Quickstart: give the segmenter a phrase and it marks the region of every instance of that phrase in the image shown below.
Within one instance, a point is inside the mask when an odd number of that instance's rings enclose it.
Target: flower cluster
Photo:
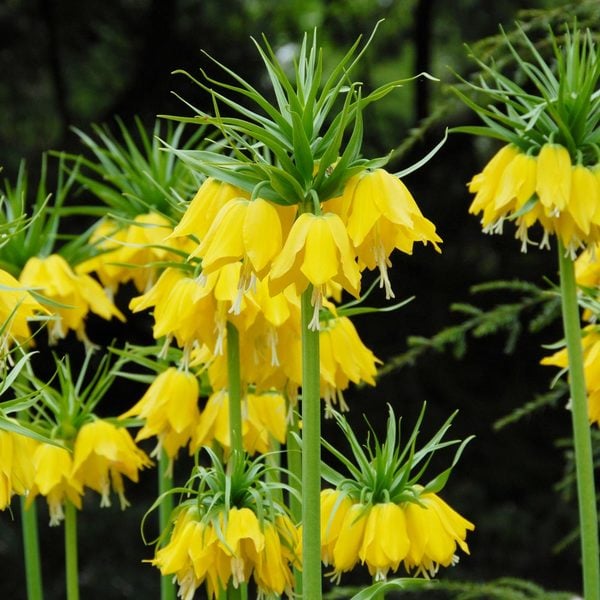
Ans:
[[[481,221],[484,231],[501,234],[505,220],[514,221],[517,228],[516,236],[521,242],[524,251],[530,242],[528,230],[536,224],[544,230],[540,246],[549,246],[549,236],[555,235],[573,258],[578,250],[594,244],[600,240],[600,191],[598,159],[598,110],[600,99],[596,93],[600,70],[597,48],[590,33],[581,31],[567,32],[559,42],[550,31],[552,60],[543,57],[524,31],[520,30],[518,40],[524,44],[524,52],[519,52],[505,35],[506,45],[526,83],[522,88],[517,82],[518,78],[477,60],[483,74],[478,84],[465,82],[469,89],[487,100],[484,104],[479,104],[457,88],[458,95],[482,118],[483,127],[458,127],[457,131],[485,135],[502,140],[505,144],[469,184],[469,190],[476,194],[470,208],[472,214],[482,214]],[[531,62],[521,56],[532,56]]]
[[[474,525],[457,513],[436,494],[423,492],[423,488],[417,486],[411,490],[413,495],[410,501],[399,503],[389,501],[370,504],[364,504],[341,491],[328,488],[321,492],[321,551],[324,564],[332,567],[334,578],[339,580],[342,574],[353,569],[359,561],[367,566],[370,574],[377,580],[385,579],[389,571],[396,572],[402,563],[407,572],[432,577],[436,575],[440,566],[448,567],[458,562],[457,548],[469,554],[465,539],[468,530],[474,530]]]
[[[396,572],[402,564],[408,573],[432,577],[436,575],[440,566],[448,567],[458,563],[457,549],[470,553],[466,541],[467,532],[474,530],[474,525],[451,508],[437,493],[443,488],[452,466],[424,486],[417,482],[423,471],[412,475],[418,464],[440,447],[439,443],[451,422],[452,416],[422,449],[416,450],[416,439],[424,408],[406,446],[400,449],[398,431],[393,411],[390,407],[385,440],[381,443],[374,437],[373,442],[363,449],[345,419],[336,412],[335,417],[350,445],[354,461],[327,442],[323,444],[347,469],[349,476],[345,477],[332,469],[327,471],[323,478],[337,487],[321,490],[321,553],[324,564],[332,567],[332,577],[338,581],[343,573],[352,570],[360,561],[376,580],[386,579],[389,572]],[[468,440],[459,445],[452,467],[456,462]]]
[[[259,598],[286,594],[292,598],[293,581],[292,567],[299,566],[297,551],[299,543],[298,530],[289,517],[284,507],[275,499],[282,484],[266,482],[264,477],[266,470],[260,459],[250,462],[236,453],[229,464],[227,475],[217,456],[208,449],[212,464],[210,467],[199,467],[188,483],[186,489],[191,498],[180,505],[173,514],[168,539],[157,551],[151,562],[165,575],[174,575],[179,585],[179,595],[185,600],[191,600],[199,587],[205,585],[208,598],[217,598],[222,590],[232,587],[236,589],[252,580],[256,583]]]
[[[501,233],[506,220],[513,221],[517,229],[516,236],[522,243],[523,251],[530,242],[529,229],[538,223],[544,231],[540,247],[549,247],[549,235],[558,235],[564,247],[574,254],[578,248],[596,244],[600,239],[600,171],[597,165],[587,166],[580,163],[572,164],[568,149],[561,145],[548,143],[539,148],[537,155],[524,153],[516,145],[507,145],[501,148],[480,173],[474,176],[469,185],[469,190],[476,194],[469,211],[474,214],[482,214],[481,223],[485,232]]]

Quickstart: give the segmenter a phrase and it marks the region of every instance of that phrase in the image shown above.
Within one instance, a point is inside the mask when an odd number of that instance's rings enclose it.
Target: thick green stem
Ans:
[[[573,261],[566,255],[564,247],[559,242],[558,246],[561,284],[563,326],[566,340],[568,356],[572,422],[575,456],[579,513],[583,576],[584,598],[588,600],[600,600],[600,561],[598,535],[598,522],[595,487],[593,457],[584,372],[579,311]]]
[[[65,545],[66,581],[66,596],[67,600],[79,600],[78,561],[77,519],[77,509],[69,500],[65,500],[65,519],[64,523]]]
[[[288,485],[297,492],[297,495],[290,493],[289,495],[288,504],[294,524],[298,525],[302,519],[302,503],[300,497],[302,493],[302,456],[301,449],[297,436],[300,436],[299,419],[298,413],[294,410],[292,413],[292,421],[289,425],[286,443],[286,448],[287,468],[290,474]],[[302,571],[294,567],[295,589],[295,593],[298,597],[302,597]]]
[[[302,566],[303,596],[306,600],[320,600],[322,596],[322,584],[320,546],[320,481],[321,477],[320,466],[321,457],[320,446],[321,409],[320,402],[320,370],[319,331],[308,328],[312,318],[313,308],[311,300],[313,286],[309,286],[302,295],[301,301],[302,361],[302,508],[303,540]]]
[[[23,540],[25,564],[27,595],[28,600],[43,600],[43,594],[42,577],[39,548],[38,531],[37,511],[35,499],[27,508],[25,496],[20,496],[21,512],[22,536]]]
[[[240,349],[239,346],[239,334],[236,327],[228,321],[227,326],[227,357],[229,400],[229,418],[231,450],[233,454],[241,455],[243,451],[242,424],[241,399]]]
[[[158,489],[159,495],[162,499],[159,505],[159,531],[162,532],[168,527],[169,521],[173,508],[173,495],[167,493],[173,486],[172,466],[171,461],[163,448],[160,449],[158,472]],[[175,600],[176,596],[176,588],[172,576],[161,576],[161,600]]]

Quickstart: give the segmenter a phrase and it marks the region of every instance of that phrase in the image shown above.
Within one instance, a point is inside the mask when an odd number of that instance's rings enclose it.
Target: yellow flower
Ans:
[[[111,299],[117,291],[119,284],[125,281],[130,276],[129,267],[120,264],[119,251],[127,235],[126,228],[120,227],[116,221],[106,218],[98,223],[90,237],[90,242],[99,250],[99,254],[76,265],[75,272],[79,274],[88,274],[94,271]]]
[[[339,581],[342,573],[352,570],[359,562],[366,565],[371,575],[377,580],[385,579],[388,573],[397,571],[401,563],[408,570],[428,576],[436,573],[439,565],[448,566],[457,562],[456,546],[468,553],[468,547],[465,541],[467,530],[475,529],[472,524],[457,513],[434,493],[421,493],[418,503],[408,502],[401,503],[387,502],[364,504],[352,499],[345,493],[330,489],[321,491],[321,553],[323,562],[333,567],[334,580]]]
[[[341,393],[348,387],[350,380],[356,384],[364,382],[375,386],[376,364],[381,362],[363,343],[350,319],[342,316],[329,319],[321,329],[319,338],[320,348],[320,357],[321,397],[325,399],[326,405],[326,416],[330,415],[332,404],[339,402],[341,411],[348,409]]]
[[[120,419],[135,416],[145,419],[145,423],[136,436],[136,442],[156,435],[158,441],[157,450],[163,447],[170,459],[174,459],[180,448],[188,443],[196,426],[200,415],[198,407],[199,387],[197,379],[194,374],[171,367],[158,375],[138,402],[130,409],[121,415]]]
[[[85,331],[84,322],[88,312],[92,312],[107,320],[116,317],[124,322],[125,318],[108,297],[98,282],[88,275],[75,273],[66,261],[59,255],[53,254],[45,258],[33,257],[28,260],[21,273],[19,280],[22,285],[38,290],[40,294],[64,306],[51,305],[50,310],[57,317],[49,322],[49,338],[51,343],[65,336],[69,330],[75,331],[79,340],[89,344]]]
[[[183,271],[176,268],[167,268],[152,288],[144,295],[134,298],[130,302],[130,308],[134,313],[154,306],[154,321],[153,334],[156,339],[166,336],[165,350],[173,338],[184,351],[184,363],[188,360],[190,352],[194,346],[204,344],[213,350],[214,354],[222,354],[228,320],[234,323],[243,332],[255,318],[258,307],[253,303],[247,301],[247,296],[239,297],[237,286],[239,278],[240,263],[231,263],[205,277],[189,277]],[[233,309],[238,301],[240,311]]]
[[[256,561],[260,552],[264,549],[265,539],[255,513],[248,508],[242,508],[232,507],[222,522],[224,539],[221,545],[224,552],[231,557],[231,572],[233,585],[236,589],[239,584],[248,581],[250,569]]]
[[[469,190],[476,193],[469,212],[476,214],[482,213],[481,223],[485,233],[501,233],[505,219],[513,219],[517,228],[516,237],[521,240],[523,252],[529,243],[528,230],[538,222],[544,231],[540,248],[549,246],[549,236],[554,234],[558,236],[567,250],[573,255],[579,247],[597,243],[600,239],[600,182],[597,165],[590,167],[580,164],[572,165],[571,158],[566,148],[560,145],[547,143],[542,146],[537,157],[524,154],[511,144],[501,148],[484,169],[471,180]]]
[[[243,443],[245,451],[252,455],[257,452],[265,453],[273,449],[272,438],[283,444],[286,440],[287,425],[286,418],[286,400],[282,394],[273,392],[258,394],[247,394],[242,403],[243,419],[247,424],[247,429],[243,434]]]
[[[110,506],[110,500],[109,496],[111,485],[119,497],[122,510],[129,504],[125,498],[122,477],[124,475],[134,482],[138,482],[138,471],[153,464],[145,453],[136,446],[128,431],[124,428],[116,426],[105,420],[97,419],[83,425],[78,432],[74,445],[73,470],[73,476],[85,486],[89,487],[101,494],[101,506]]]
[[[171,237],[194,235],[201,241],[206,234],[220,209],[231,200],[238,198],[249,199],[249,194],[241,189],[215,179],[209,176],[202,184],[187,208],[180,221],[172,232]]]
[[[396,571],[400,563],[406,556],[410,545],[410,541],[407,532],[405,513],[400,506],[391,502],[374,504],[368,511],[362,543],[358,554],[362,563],[367,565],[370,574],[377,580],[385,579],[389,570]]]
[[[272,204],[258,197],[256,200],[235,199],[225,204],[217,214],[211,226],[192,255],[201,257],[203,273],[207,275],[226,264],[240,260],[243,262],[241,286],[245,290],[251,288],[250,274],[262,279],[268,270],[274,257],[280,252],[282,244],[282,232],[278,212]]]
[[[83,485],[77,478],[73,477],[73,463],[70,452],[61,447],[41,442],[36,448],[32,457],[34,471],[33,484],[27,498],[27,503],[30,504],[37,495],[45,496],[49,509],[51,526],[59,524],[64,518],[64,502],[69,501],[79,509],[81,508],[81,498],[83,494]]]
[[[431,243],[439,253],[438,242],[443,241],[436,233],[434,224],[423,216],[410,192],[401,180],[383,169],[376,169],[353,176],[346,184],[340,202],[332,204],[331,208],[340,207],[342,219],[347,222],[347,231],[359,260],[360,268],[379,269],[381,276],[380,286],[386,289],[386,298],[394,297],[388,275],[388,268],[391,264],[389,257],[394,248],[411,255],[414,242]]]
[[[537,173],[536,192],[542,205],[551,213],[555,211],[563,211],[569,203],[571,191],[571,161],[568,150],[559,144],[544,144],[540,150],[537,161],[538,166]]]
[[[285,593],[289,597],[293,597],[293,576],[290,567],[289,561],[280,537],[279,528],[273,523],[265,522],[263,527],[264,545],[262,550],[256,558],[254,567],[253,576],[258,588],[263,595],[275,594],[280,597]]]
[[[333,550],[340,534],[346,513],[352,505],[352,502],[346,494],[341,494],[339,491],[329,488],[322,490],[320,496],[321,518],[321,559],[326,566],[332,564],[333,560]]]
[[[310,283],[314,286],[313,297],[314,314],[310,325],[314,330],[319,328],[319,311],[326,293],[326,285],[331,282],[339,284],[348,292],[358,298],[360,290],[360,273],[350,241],[344,225],[339,216],[333,213],[326,213],[319,215],[304,212],[294,223],[280,253],[273,262],[269,278],[269,287],[272,295],[278,294],[293,283],[298,294],[302,293]]]
[[[582,345],[586,388],[588,395],[588,417],[591,422],[600,425],[600,332],[596,325],[588,325],[583,329]],[[568,360],[567,349],[563,348],[552,355],[544,358],[540,362],[539,364],[559,367],[564,369],[568,367]]]
[[[177,253],[168,251],[171,246],[174,250],[186,248],[186,244],[181,244],[168,239],[172,231],[171,223],[167,218],[157,213],[149,213],[136,216],[131,224],[126,228],[123,240],[113,260],[126,265],[121,273],[121,283],[133,281],[137,290],[142,293],[149,289],[156,279],[157,269],[154,263],[167,260],[174,261],[182,260]]]
[[[34,471],[32,457],[38,443],[29,437],[4,430],[0,430],[0,510],[3,510],[9,506],[13,494],[26,495],[31,488],[34,480]]]
[[[261,394],[249,394],[242,399],[242,437],[244,450],[249,454],[264,453],[272,449],[272,437],[284,444],[286,436],[286,405],[285,398],[279,393],[272,392]],[[190,446],[192,450],[209,445],[215,440],[229,453],[231,445],[229,423],[229,396],[226,390],[221,390],[212,394],[209,398],[204,409],[201,413]]]
[[[254,511],[247,507],[223,509],[216,515],[210,518],[200,513],[196,506],[188,506],[177,514],[168,543],[157,551],[152,564],[158,567],[163,575],[174,574],[180,587],[179,596],[185,600],[191,600],[197,588],[206,583],[208,597],[214,599],[231,583],[236,589],[253,576],[257,585],[259,598],[291,591],[292,579],[290,564],[287,558],[285,536],[282,540],[279,521],[259,521]]]
[[[362,543],[367,520],[368,507],[360,503],[356,503],[351,505],[345,513],[340,528],[338,537],[333,549],[333,560],[332,565],[339,578],[342,573],[352,570],[359,561],[359,553]]]
[[[22,343],[32,337],[28,321],[40,313],[47,313],[46,309],[27,292],[22,289],[23,285],[6,271],[0,268],[0,360],[10,348],[12,342]]]
[[[188,251],[194,246],[187,241],[170,240],[172,229],[170,221],[165,217],[157,213],[138,214],[129,225],[122,226],[110,219],[102,220],[96,228],[90,239],[102,253],[79,264],[75,270],[79,273],[96,272],[100,280],[111,296],[116,292],[118,285],[133,281],[137,291],[146,292],[155,281],[158,270],[154,263],[162,261],[180,261],[181,257],[176,251]]]
[[[410,542],[408,553],[404,561],[405,568],[410,572],[414,570],[419,574],[426,576],[435,576],[440,566],[448,566],[456,564],[459,558],[456,554],[457,546],[467,554],[469,550],[465,541],[467,530],[474,530],[474,525],[457,513],[437,495],[432,493],[424,493],[419,496],[419,504],[411,502],[405,504],[404,509],[406,517],[406,529]]]

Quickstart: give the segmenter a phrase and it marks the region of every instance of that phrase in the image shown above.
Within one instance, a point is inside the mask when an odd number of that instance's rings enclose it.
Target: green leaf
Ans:
[[[427,579],[405,578],[398,578],[392,580],[384,581],[380,581],[362,590],[358,593],[352,596],[352,600],[371,600],[380,598],[383,593],[395,591],[417,590],[421,588],[430,586],[433,582]]]

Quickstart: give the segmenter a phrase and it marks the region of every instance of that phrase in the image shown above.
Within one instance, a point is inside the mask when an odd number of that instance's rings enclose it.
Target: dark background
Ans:
[[[266,84],[260,61],[249,38],[266,34],[274,50],[293,49],[304,32],[318,25],[328,63],[332,65],[360,34],[368,35],[379,18],[386,18],[355,76],[368,90],[388,80],[426,70],[442,80],[439,84],[410,83],[369,109],[365,130],[365,156],[378,156],[398,147],[421,126],[421,134],[389,166],[398,171],[423,156],[443,137],[445,127],[474,122],[473,117],[454,100],[447,86],[456,80],[451,70],[467,75],[473,68],[463,45],[497,34],[499,23],[510,29],[522,9],[548,9],[550,16],[569,16],[587,3],[532,2],[471,0],[378,0],[284,0],[276,3],[263,0],[131,0],[96,2],[65,0],[5,0],[0,6],[0,161],[8,180],[15,177],[21,158],[26,158],[33,174],[44,150],[84,151],[69,126],[89,130],[91,123],[112,123],[116,114],[129,124],[137,114],[151,127],[157,114],[189,115],[189,110],[172,94],[173,90],[199,107],[210,110],[209,98],[182,76],[169,73],[182,68],[197,76],[199,66],[212,73],[215,66],[201,53],[202,49],[258,86]],[[409,429],[425,400],[429,403],[424,436],[438,428],[454,409],[460,409],[452,431],[457,438],[475,434],[442,496],[478,527],[469,537],[470,552],[455,569],[444,570],[441,577],[484,582],[504,576],[525,577],[550,589],[578,591],[579,573],[576,543],[557,554],[553,548],[576,524],[574,501],[564,502],[553,488],[564,474],[565,458],[555,441],[569,435],[569,414],[562,408],[545,410],[510,427],[495,432],[493,422],[547,390],[553,372],[537,363],[544,352],[541,345],[561,338],[558,326],[519,340],[515,354],[505,355],[501,336],[470,341],[466,355],[460,362],[449,353],[427,353],[411,368],[404,368],[382,378],[377,388],[349,391],[350,418],[363,438],[367,434],[362,411],[381,432],[389,401]],[[525,279],[541,285],[544,278],[557,279],[554,252],[532,250],[523,255],[509,230],[503,237],[483,236],[477,219],[467,214],[470,199],[465,185],[492,155],[493,143],[452,134],[440,152],[422,169],[405,179],[425,215],[433,221],[444,240],[442,255],[419,246],[412,257],[394,254],[391,274],[398,299],[414,295],[416,299],[400,312],[359,317],[355,322],[363,339],[383,361],[404,352],[408,335],[430,336],[460,319],[448,309],[453,301],[472,301],[469,287],[493,279]],[[87,497],[80,519],[80,559],[82,599],[158,598],[157,572],[140,561],[153,553],[141,542],[139,522],[153,499],[154,473],[144,473],[139,486],[128,485],[131,509],[98,509],[97,495]],[[0,598],[25,598],[16,500],[14,520],[8,511],[0,516]],[[47,598],[63,598],[62,527],[48,528],[45,507],[41,508],[43,565]],[[107,342],[125,331],[91,320],[90,328],[93,341]],[[137,391],[114,395],[108,400],[118,413],[126,409]],[[346,583],[365,581],[363,574],[343,578]],[[185,461],[176,469],[179,478],[187,476]],[[335,428],[326,422],[325,435],[336,437]],[[500,293],[486,302],[504,301]]]

